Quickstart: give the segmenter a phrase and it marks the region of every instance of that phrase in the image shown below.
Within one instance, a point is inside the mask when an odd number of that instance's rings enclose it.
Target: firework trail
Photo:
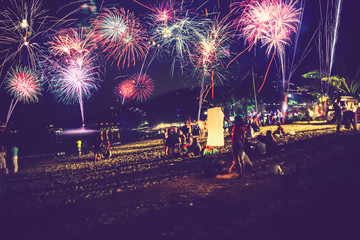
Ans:
[[[318,41],[317,45],[319,54],[320,70],[321,78],[326,77],[330,78],[334,62],[335,52],[338,35],[338,31],[340,23],[340,16],[342,4],[342,0],[328,0],[327,2],[325,16],[323,16],[322,7],[321,3],[319,0],[320,8],[320,23],[319,27],[320,29],[318,37]],[[325,84],[325,92],[328,93],[329,89],[329,84]]]
[[[246,2],[236,3],[233,9],[233,13],[239,12],[239,9],[243,9],[242,14],[234,21],[237,29],[240,31],[240,36],[244,38],[247,45],[248,43],[250,49],[259,42],[261,43],[261,47],[266,47],[266,54],[269,58],[272,52],[272,56],[262,84],[258,91],[260,92],[264,84],[271,64],[276,54],[279,59],[281,65],[284,71],[284,63],[285,47],[291,43],[291,34],[296,33],[299,25],[302,12],[302,8],[296,8],[297,1],[285,1],[281,0],[271,1],[270,0],[256,1],[251,0]]]
[[[5,81],[7,91],[13,96],[7,116],[5,126],[7,126],[9,120],[17,103],[20,101],[27,104],[31,103],[38,102],[42,90],[40,77],[37,75],[35,71],[27,67],[17,67],[10,70],[7,77]]]
[[[122,8],[119,9],[115,8],[106,9],[99,14],[97,18],[92,21],[93,28],[97,37],[97,39],[103,52],[105,53],[108,60],[112,57],[113,62],[117,62],[117,66],[124,68],[127,63],[127,68],[131,65],[135,66],[137,60],[141,60],[144,58],[149,47],[148,38],[146,31],[141,25],[139,19],[135,17],[135,14]]]
[[[154,84],[152,79],[146,74],[143,74],[139,73],[141,74],[136,74],[132,76],[129,80],[133,82],[133,87],[132,98],[137,100],[138,101],[142,102],[147,100],[151,95],[154,89]]]
[[[135,90],[134,81],[132,80],[124,80],[116,86],[115,90],[115,94],[119,96],[122,100],[122,104],[124,104],[125,100],[125,99],[129,99],[133,98],[134,88]]]
[[[83,126],[84,124],[84,107],[83,109],[84,100],[89,99],[94,91],[98,90],[101,81],[100,77],[102,67],[98,60],[98,56],[95,52],[96,43],[93,36],[93,32],[83,28],[79,29],[70,29],[55,36],[48,42],[49,46],[49,51],[42,65],[44,66],[46,74],[48,78],[48,83],[50,88],[58,102],[61,102],[67,105],[79,103],[80,107]]]

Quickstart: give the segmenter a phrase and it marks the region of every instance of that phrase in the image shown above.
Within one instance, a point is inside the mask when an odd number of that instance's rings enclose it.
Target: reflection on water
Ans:
[[[23,156],[48,154],[57,155],[67,155],[75,153],[77,149],[76,141],[82,140],[85,152],[90,152],[94,144],[99,144],[105,141],[109,141],[113,144],[119,144],[122,130],[112,127],[114,128],[102,129],[99,130],[82,128],[76,129],[42,129],[40,130],[30,129],[19,131],[15,131],[0,135],[0,145],[4,145],[8,150],[13,145],[19,146],[19,155]],[[125,139],[121,139],[122,142],[125,142]]]
[[[29,129],[0,135],[0,145],[5,145],[8,150],[13,145],[19,146],[19,156],[27,156],[49,154],[56,156],[76,154],[78,151],[76,141],[81,140],[83,144],[82,152],[87,153],[91,152],[95,144],[100,144],[103,142],[110,141],[111,145],[115,145],[138,141],[145,139],[162,137],[162,135],[157,132],[151,132],[128,129],[119,129],[113,125],[112,127],[97,129],[84,128],[72,129],[53,128],[41,129]]]
[[[83,127],[78,129],[67,129],[63,130],[61,129],[54,131],[55,141],[55,147],[54,152],[58,155],[62,155],[71,154],[77,152],[77,147],[76,142],[81,139],[83,147],[83,152],[86,153],[92,151],[94,145],[103,142],[110,141],[112,144],[120,142],[120,130],[116,128],[104,129],[99,130],[89,129]]]

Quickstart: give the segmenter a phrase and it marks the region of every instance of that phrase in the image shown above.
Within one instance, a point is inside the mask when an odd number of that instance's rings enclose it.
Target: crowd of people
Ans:
[[[256,153],[262,155],[273,154],[283,150],[278,145],[277,138],[285,136],[292,133],[287,133],[281,123],[284,118],[280,110],[262,113],[250,113],[247,121],[240,116],[236,116],[233,121],[228,121],[232,129],[231,134],[232,163],[228,170],[228,174],[235,173],[240,177],[243,176],[246,168],[252,169],[252,163],[249,158],[249,154]],[[164,155],[167,157],[176,154],[183,156],[193,155],[196,156],[203,156],[208,153],[213,154],[215,149],[217,153],[221,153],[221,149],[212,148],[211,146],[201,146],[200,139],[206,138],[206,122],[199,121],[194,124],[188,124],[181,128],[172,127],[163,130],[164,138]],[[11,169],[13,173],[18,173],[18,147],[13,146],[9,149],[10,155],[4,145],[0,145],[0,171],[1,175],[8,174],[9,170],[8,166],[12,165]],[[340,131],[341,124],[345,123],[345,127],[350,124],[356,131],[356,125],[354,119],[354,112],[349,105],[350,110],[344,112],[338,98],[333,103],[334,113],[337,125],[337,132]],[[92,145],[92,150],[94,154],[94,162],[111,158],[111,145],[110,141],[100,141],[98,138]],[[89,153],[91,150],[88,148],[86,140],[80,139],[75,142],[78,156]],[[275,125],[276,123],[277,127],[275,131],[268,130],[265,135],[260,131],[263,125]],[[310,119],[309,111],[305,117]]]
[[[165,156],[169,156],[174,154],[177,153],[181,155],[185,154],[188,155],[192,153],[196,156],[200,155],[202,148],[197,138],[192,135],[191,130],[185,134],[183,130],[179,130],[175,127],[171,127],[171,128],[165,130],[164,135],[164,142],[165,150],[164,148]],[[199,131],[199,136],[200,138],[206,134],[204,133],[200,133]]]

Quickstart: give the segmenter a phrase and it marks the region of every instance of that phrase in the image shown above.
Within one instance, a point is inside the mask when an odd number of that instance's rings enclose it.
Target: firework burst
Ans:
[[[43,38],[47,37],[49,32],[65,23],[70,23],[71,20],[65,20],[69,16],[76,11],[72,11],[62,18],[51,17],[47,15],[48,10],[42,9],[42,0],[10,0],[9,7],[0,13],[0,61],[1,59],[0,67],[4,67],[5,64],[10,68],[14,65],[25,65],[35,70],[38,68],[39,54],[41,51],[41,45]]]
[[[11,115],[17,103],[20,101],[24,103],[31,103],[38,102],[42,90],[40,77],[37,75],[35,71],[27,67],[18,67],[11,69],[6,79],[6,88],[9,93],[13,96],[7,116],[5,126],[7,125]]]
[[[99,89],[101,81],[102,64],[100,64],[99,56],[95,51],[96,42],[94,40],[92,30],[81,28],[79,29],[71,29],[54,36],[52,40],[48,42],[48,55],[44,56],[44,60],[42,65],[46,73],[49,86],[57,101],[67,105],[79,103],[80,107],[83,124],[84,124],[84,110],[83,105],[85,100],[90,98],[93,92]]]
[[[115,90],[115,94],[119,96],[122,100],[122,104],[124,104],[125,99],[131,99],[133,96],[134,91],[135,87],[134,85],[134,81],[130,80],[124,80],[116,86]]]
[[[2,55],[1,58],[4,64],[10,61],[15,61],[15,64],[20,64],[24,59],[25,63],[35,69],[37,57],[37,53],[39,49],[39,45],[36,41],[37,37],[47,31],[43,28],[44,24],[44,20],[47,18],[46,11],[41,8],[41,1],[37,0],[32,0],[28,2],[14,0],[10,0],[10,5],[8,9],[0,13],[0,42]]]
[[[36,72],[27,67],[16,67],[11,70],[8,74],[6,81],[6,88],[11,95],[15,98],[18,99],[24,103],[31,103],[38,102],[38,98],[41,94],[41,82],[40,78],[36,73]]]
[[[178,15],[180,11],[180,9],[177,3],[172,1],[163,1],[152,8],[152,12],[150,14],[150,18],[154,24],[167,24],[176,20],[179,20]]]
[[[129,80],[133,82],[133,89],[132,98],[137,100],[138,101],[142,102],[147,100],[151,95],[154,89],[154,84],[152,79],[146,74],[134,74]]]
[[[197,21],[195,18],[185,17],[178,20],[168,24],[158,24],[154,30],[153,29],[152,40],[157,43],[157,47],[159,55],[163,55],[167,57],[167,58],[171,57],[172,61],[172,73],[173,75],[176,63],[180,65],[181,70],[187,65],[193,63],[192,52],[198,43],[199,39],[204,33],[205,21]]]
[[[54,36],[53,36],[52,40],[48,42],[49,46],[49,50],[54,54],[58,56],[62,56],[73,57],[75,53],[75,55],[86,55],[96,48],[96,44],[94,32],[84,28],[80,28],[79,30],[72,28],[65,30],[60,32]]]
[[[123,68],[127,63],[127,68],[131,65],[135,65],[137,60],[140,60],[144,58],[149,47],[147,34],[145,29],[141,26],[140,22],[133,12],[126,11],[122,8],[119,9],[115,8],[110,9],[106,9],[101,13],[98,16],[92,23],[94,29],[99,43],[102,50],[106,55],[107,59],[114,58],[113,62],[117,62],[118,68],[121,64]]]
[[[227,16],[225,18],[219,21],[217,17],[209,26],[208,29],[204,35],[200,35],[200,40],[197,47],[195,52],[196,56],[194,59],[198,59],[195,64],[195,68],[201,73],[201,88],[200,93],[199,102],[198,121],[200,118],[204,92],[204,86],[205,80],[211,76],[211,87],[214,88],[214,76],[217,76],[220,81],[222,81],[222,76],[218,70],[219,68],[223,68],[222,59],[228,56],[227,52],[228,46],[230,39],[230,26],[227,22]]]
[[[266,54],[268,57],[273,53],[262,85],[258,91],[259,93],[265,82],[269,68],[276,54],[280,60],[282,68],[284,64],[285,47],[290,44],[291,40],[290,38],[292,34],[297,32],[302,12],[302,8],[296,8],[297,0],[293,1],[292,0],[288,1],[279,0],[273,1],[267,0],[259,1],[249,0],[251,1],[238,2],[234,4],[234,7],[232,12],[236,14],[242,10],[242,14],[234,20],[237,30],[241,31],[239,36],[244,38],[246,43],[250,46],[246,49],[250,49],[260,41],[262,47],[266,47]]]
[[[227,18],[221,20],[215,19],[210,25],[209,23],[208,29],[203,35],[199,35],[199,41],[197,44],[197,46],[194,59],[196,59],[195,66],[197,69],[201,71],[203,76],[210,76],[212,71],[216,71],[216,68],[223,67],[222,60],[228,56],[228,45],[230,44],[230,40],[231,30],[230,25],[226,22]]]

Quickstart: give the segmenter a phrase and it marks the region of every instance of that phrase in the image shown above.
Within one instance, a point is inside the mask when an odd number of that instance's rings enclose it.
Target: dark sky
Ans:
[[[353,75],[359,65],[360,50],[359,45],[360,1],[356,0],[343,0],[343,4],[341,14],[338,42],[336,46],[335,59],[333,73],[341,75]],[[170,66],[164,59],[161,61],[155,60],[153,64],[149,66],[148,72],[155,83],[154,97],[172,90],[189,86],[196,86],[197,80],[191,78],[191,70],[186,71],[184,75],[176,70],[173,78],[170,74]],[[110,106],[114,98],[113,88],[122,78],[114,79],[119,76],[127,77],[130,74],[138,72],[141,66],[141,62],[134,67],[127,69],[119,69],[108,62],[104,79],[101,89],[85,104],[85,111],[92,111],[97,112],[99,109]],[[36,115],[41,113],[36,112],[42,109],[45,113],[43,118],[47,118],[47,115],[56,112],[65,115],[71,113],[70,115],[79,116],[78,110],[78,106],[69,107],[55,102],[52,97],[45,93],[38,106],[24,105],[20,102],[14,112],[13,118],[19,117],[26,118],[25,113],[28,114],[33,108]],[[308,0],[305,9],[303,24],[301,30],[298,55],[300,55],[319,24],[319,0]],[[83,2],[94,3],[99,11],[101,3],[105,7],[123,7],[134,12],[144,25],[147,20],[145,17],[149,10],[135,3],[131,0],[124,1],[114,0],[84,0]],[[220,6],[219,10],[217,0],[202,1],[194,0],[184,0],[193,10],[202,5],[197,11],[201,14],[205,14],[205,7],[209,12],[220,10],[222,16],[228,13],[231,0],[219,0]],[[235,68],[242,68],[247,69],[250,61],[259,66],[257,70],[264,74],[269,60],[264,57],[264,50],[258,48],[256,57],[253,56],[253,52],[242,55],[235,64]],[[49,10],[49,15],[62,15],[82,4],[79,3],[71,4],[75,1],[70,0],[52,1],[44,1],[44,8]],[[298,77],[307,72],[318,68],[318,59],[317,50],[315,44],[311,43],[311,52],[299,67],[295,75]],[[11,99],[2,87],[0,91],[0,116],[1,120],[5,119],[8,107]],[[91,16],[90,12],[82,11],[74,15],[78,20],[81,25],[87,25]],[[241,39],[239,40],[234,40],[230,48],[234,56],[245,48]],[[3,11],[8,5],[9,0],[0,0],[1,5],[0,10]],[[276,64],[270,69],[269,78],[273,78],[276,74]],[[232,76],[232,70],[225,75],[226,78],[239,78],[239,76]],[[155,1],[138,0],[145,4],[151,3],[154,4]],[[5,68],[0,78],[2,81],[7,70]],[[326,0],[321,0],[323,7],[326,7]]]

